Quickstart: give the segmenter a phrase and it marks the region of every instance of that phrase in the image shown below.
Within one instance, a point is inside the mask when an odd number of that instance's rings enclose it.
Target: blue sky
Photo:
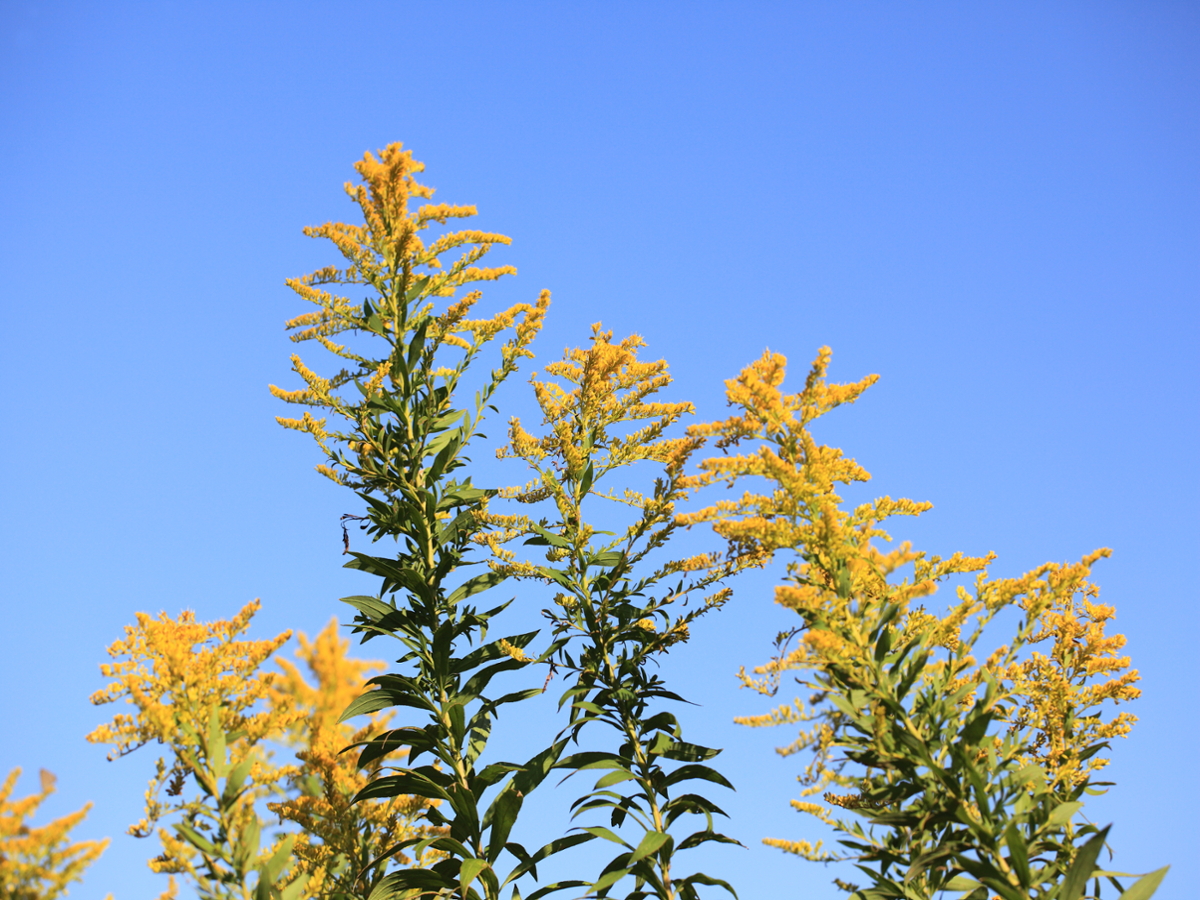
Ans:
[[[50,815],[96,803],[80,835],[115,839],[73,898],[154,896],[162,887],[143,862],[157,850],[128,837],[153,760],[136,756],[111,764],[81,738],[104,718],[86,699],[103,684],[96,666],[137,610],[227,617],[258,595],[258,635],[320,628],[363,583],[341,568],[338,518],[354,501],[312,473],[313,448],[275,425],[267,383],[290,384],[282,320],[302,310],[282,281],[331,261],[299,228],[353,214],[340,188],[363,152],[400,139],[423,161],[440,200],[479,205],[478,226],[514,237],[494,258],[521,271],[487,295],[497,305],[555,292],[540,358],[585,340],[591,322],[642,335],[675,372],[674,398],[694,400],[702,417],[723,414],[722,382],[768,347],[789,357],[798,378],[823,343],[834,347],[833,379],[882,378],[861,402],[832,416],[822,434],[875,474],[869,492],[932,500],[935,510],[895,532],[936,553],[997,551],[996,575],[1114,547],[1095,573],[1143,678],[1138,727],[1114,749],[1113,791],[1089,807],[1112,830],[1116,867],[1134,872],[1173,864],[1160,898],[1185,898],[1197,880],[1196,653],[1198,250],[1200,246],[1200,9],[1188,3],[170,3],[4,1],[0,6],[0,269],[6,278],[0,375],[8,388],[0,534],[4,583],[0,770],[49,768],[60,776]],[[731,607],[701,625],[673,670],[702,705],[684,720],[698,740],[724,747],[738,788],[728,829],[751,848],[714,853],[710,868],[733,877],[743,896],[838,897],[830,871],[758,846],[761,836],[806,837],[809,824],[787,809],[797,765],[771,753],[788,736],[735,729],[731,716],[762,709],[735,684],[736,668],[762,660],[786,617],[770,605],[770,577],[744,583]],[[529,411],[517,381],[501,399],[505,411]]]

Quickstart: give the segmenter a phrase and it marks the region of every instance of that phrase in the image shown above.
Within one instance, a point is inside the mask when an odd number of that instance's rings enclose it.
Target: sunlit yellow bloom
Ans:
[[[254,802],[269,798],[272,811],[305,829],[293,851],[297,860],[289,879],[309,878],[297,900],[319,896],[329,884],[358,891],[357,871],[399,839],[424,832],[415,823],[424,803],[408,796],[351,805],[350,800],[366,784],[368,773],[357,769],[354,755],[341,752],[350,744],[368,738],[387,721],[378,715],[357,731],[338,721],[343,711],[362,691],[365,679],[383,664],[347,658],[348,641],[339,638],[334,621],[312,641],[300,634],[297,656],[316,682],[310,686],[295,663],[279,659],[282,672],[267,672],[263,667],[290,636],[288,631],[270,640],[253,641],[242,638],[260,604],[254,600],[230,621],[199,623],[191,612],[154,618],[142,613],[108,652],[117,661],[101,666],[103,674],[116,680],[91,698],[98,705],[124,699],[134,712],[118,714],[87,736],[89,741],[112,745],[110,757],[123,756],[152,741],[166,748],[146,795],[146,814],[129,832],[140,837],[157,833],[163,851],[149,862],[151,869],[202,884],[218,870],[237,882],[237,874],[212,862],[172,828],[158,827],[158,822],[183,820],[205,823],[225,835],[234,848],[259,828]],[[244,762],[249,768],[244,797],[227,810],[213,804],[223,792],[222,773]],[[281,835],[248,858],[244,874],[249,875],[280,846]],[[213,716],[225,737],[225,753],[211,757],[210,726]],[[295,762],[277,763],[269,744],[298,748]],[[203,789],[190,793],[186,789],[195,782]]]
[[[40,772],[40,791],[21,799],[11,799],[22,769],[11,771],[0,787],[0,896],[17,900],[54,900],[67,892],[67,887],[81,878],[83,873],[102,853],[109,843],[107,839],[71,843],[69,833],[86,817],[91,805],[41,826],[33,826],[29,822],[39,807],[55,790],[55,777],[45,769]]]
[[[316,407],[359,427],[362,399],[396,386],[395,351],[411,333],[415,319],[432,316],[424,332],[431,356],[440,364],[430,367],[428,377],[447,385],[462,374],[464,363],[505,330],[514,332],[500,347],[501,375],[513,370],[518,359],[531,355],[527,347],[540,329],[550,296],[543,291],[535,303],[518,303],[488,318],[469,319],[466,314],[482,297],[476,289],[454,300],[441,315],[433,313],[435,298],[448,298],[474,283],[493,281],[517,271],[511,266],[486,267],[477,264],[495,246],[511,243],[505,235],[470,229],[442,234],[426,243],[419,234],[432,226],[476,215],[474,206],[414,202],[431,198],[433,189],[415,180],[425,167],[397,142],[376,154],[367,153],[355,166],[363,182],[346,185],[346,192],[360,209],[363,225],[332,222],[304,229],[306,236],[330,240],[344,258],[344,266],[327,265],[304,277],[286,280],[289,287],[317,309],[288,320],[292,341],[315,341],[344,367],[328,377],[317,374],[294,354],[291,368],[306,386],[300,390],[269,386],[273,395],[286,402]],[[311,433],[331,461],[316,470],[339,484],[351,484],[353,478],[330,441],[349,440],[344,434],[326,429],[324,420],[278,418],[282,426]],[[376,360],[357,355],[354,341],[336,342],[332,338],[346,332],[373,333],[391,341],[393,353]],[[323,286],[369,287],[377,295],[366,303],[335,294]],[[364,394],[352,387],[358,381]]]

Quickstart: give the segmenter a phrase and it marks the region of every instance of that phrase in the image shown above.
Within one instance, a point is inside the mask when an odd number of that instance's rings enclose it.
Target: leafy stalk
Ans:
[[[554,608],[545,611],[559,644],[552,661],[572,678],[559,703],[569,708],[569,723],[563,734],[582,746],[592,746],[591,725],[608,726],[608,749],[584,749],[555,764],[572,775],[593,771],[601,777],[572,807],[576,816],[603,811],[609,825],[584,825],[583,835],[612,841],[623,848],[587,886],[587,896],[607,897],[626,876],[634,880],[626,898],[696,898],[701,885],[731,886],[702,873],[680,874],[675,857],[681,851],[710,842],[737,843],[713,828],[713,815],[725,815],[716,804],[696,792],[677,793],[702,780],[732,789],[725,777],[705,763],[721,751],[683,741],[679,719],[661,707],[663,701],[682,701],[650,667],[659,657],[688,638],[688,625],[701,614],[721,607],[730,593],[715,584],[755,559],[741,554],[723,560],[707,555],[656,563],[653,555],[666,545],[676,530],[675,507],[691,490],[684,468],[701,440],[663,437],[667,429],[692,410],[690,403],[653,403],[647,399],[670,383],[665,362],[643,363],[636,359],[639,337],[612,344],[610,333],[595,325],[591,349],[570,351],[563,360],[545,369],[568,384],[533,381],[549,433],[537,439],[513,419],[506,456],[524,459],[536,473],[532,483],[503,495],[524,504],[552,503],[552,518],[492,514],[494,569],[517,577],[549,581],[557,590]],[[617,534],[598,530],[584,519],[584,509],[602,501],[614,502],[632,512],[632,520]],[[547,565],[520,561],[500,544],[523,534],[528,545],[545,547]],[[637,463],[655,464],[659,473],[649,494],[626,487],[629,467]],[[701,816],[705,827],[679,838],[680,819],[689,822]],[[704,598],[689,611],[674,611],[697,595]]]
[[[482,758],[499,708],[541,694],[540,687],[492,694],[492,679],[532,664],[517,653],[534,639],[534,632],[487,641],[488,626],[507,604],[481,610],[473,599],[505,579],[494,570],[461,580],[487,492],[460,475],[468,446],[496,389],[515,368],[539,328],[550,298],[544,291],[535,304],[519,304],[486,320],[466,318],[481,294],[473,290],[437,314],[436,301],[463,286],[512,272],[511,267],[480,269],[473,264],[504,236],[470,230],[444,234],[426,246],[417,234],[431,224],[474,214],[474,208],[427,204],[410,212],[409,199],[433,193],[413,178],[423,167],[394,144],[377,161],[369,154],[356,166],[365,183],[348,189],[363,213],[365,225],[328,224],[307,233],[331,239],[349,262],[345,269],[330,267],[289,284],[320,309],[291,321],[296,340],[315,340],[352,365],[329,380],[316,375],[294,357],[294,369],[308,384],[302,392],[273,391],[285,400],[322,408],[345,419],[347,431],[331,432],[311,414],[282,424],[313,434],[329,457],[321,472],[353,489],[367,506],[362,526],[373,539],[391,538],[398,546],[394,556],[379,556],[348,549],[351,567],[381,578],[379,594],[344,598],[357,610],[354,627],[368,639],[386,635],[401,642],[400,670],[375,677],[342,718],[398,707],[417,722],[386,731],[363,744],[358,761],[365,767],[399,751],[409,755],[359,792],[359,799],[414,795],[430,802],[424,817],[439,833],[399,842],[384,857],[407,851],[420,858],[432,850],[440,859],[387,874],[376,883],[370,898],[432,896],[498,898],[502,885],[533,869],[523,861],[504,882],[496,867],[526,795],[543,780],[563,750],[559,741],[522,765],[500,762],[484,765]],[[513,333],[500,348],[501,360],[465,406],[457,397],[470,369],[489,342],[508,329]],[[329,339],[341,331],[382,341],[384,354],[371,358]],[[359,285],[371,294],[359,304],[320,289],[323,284]],[[460,247],[466,249],[454,263],[443,264],[441,256]]]

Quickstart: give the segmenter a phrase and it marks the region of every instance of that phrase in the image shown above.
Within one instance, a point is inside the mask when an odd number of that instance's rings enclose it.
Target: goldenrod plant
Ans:
[[[7,900],[53,900],[66,894],[68,886],[81,878],[84,871],[101,855],[108,844],[108,840],[89,840],[72,843],[69,834],[86,816],[92,804],[41,826],[32,825],[30,821],[42,803],[54,792],[56,779],[49,771],[41,770],[39,792],[15,800],[13,794],[22,769],[17,768],[10,772],[0,788],[0,895]]]
[[[1106,871],[1097,863],[1110,829],[1090,823],[1083,813],[1084,800],[1109,786],[1097,780],[1111,739],[1127,735],[1135,717],[1109,708],[1138,697],[1138,675],[1122,652],[1124,637],[1104,633],[1116,611],[1100,603],[1090,570],[1110,552],[1101,549],[1072,564],[1047,563],[1018,578],[990,578],[986,570],[994,557],[932,556],[904,544],[888,550],[885,519],[925,512],[931,504],[883,497],[847,510],[836,490],[870,476],[840,450],[817,443],[809,428],[816,419],[862,395],[876,376],[849,385],[826,382],[830,351],[823,348],[799,394],[784,394],[785,359],[769,352],[727,384],[727,399],[738,411],[728,419],[692,429],[729,453],[704,461],[702,480],[742,486],[742,495],[679,518],[687,525],[708,521],[735,551],[788,556],[787,581],[775,591],[776,602],[798,614],[797,627],[777,637],[775,657],[742,680],[771,696],[793,675],[802,695],[764,715],[744,717],[746,726],[800,725],[800,734],[781,754],[807,753],[810,761],[800,777],[805,797],[792,806],[834,827],[845,850],[833,853],[805,840],[767,839],[767,843],[810,860],[852,859],[870,882],[864,887],[838,881],[854,898],[923,900],[947,891],[969,900],[1080,900],[1111,886],[1126,900],[1150,897],[1167,869],[1139,877]],[[940,584],[970,574],[974,583],[956,585],[954,603],[935,611],[930,599]]]
[[[362,226],[332,222],[305,232],[332,241],[344,258],[344,267],[328,266],[288,284],[317,309],[290,320],[293,341],[314,341],[338,358],[341,370],[327,379],[293,356],[293,368],[306,385],[298,390],[271,389],[282,400],[322,410],[323,417],[280,418],[281,425],[311,434],[328,457],[317,470],[354,490],[366,505],[361,527],[373,539],[394,541],[394,555],[374,556],[346,547],[352,567],[381,578],[379,594],[345,598],[357,611],[354,627],[368,639],[386,635],[399,641],[399,670],[370,678],[370,689],[348,707],[344,718],[400,707],[424,722],[385,730],[364,743],[358,761],[365,767],[386,760],[388,774],[375,777],[358,794],[359,800],[415,795],[426,799],[425,822],[440,832],[399,841],[384,855],[439,853],[439,859],[394,870],[375,884],[370,897],[409,896],[500,897],[501,884],[525,873],[503,875],[497,867],[525,797],[544,779],[562,746],[553,744],[524,765],[483,761],[497,708],[541,693],[533,687],[497,695],[488,690],[496,676],[531,665],[509,652],[529,645],[534,632],[487,641],[489,623],[507,604],[480,610],[473,599],[504,580],[493,570],[464,579],[465,556],[481,526],[478,516],[487,493],[461,474],[466,451],[498,386],[514,371],[540,327],[550,297],[547,293],[485,319],[468,318],[481,296],[477,289],[456,297],[458,290],[514,272],[510,266],[488,268],[475,265],[493,246],[510,242],[503,235],[471,230],[447,232],[425,243],[421,235],[429,227],[475,214],[474,207],[426,203],[434,191],[415,180],[424,167],[396,144],[355,164],[363,183],[345,187],[364,218]],[[495,369],[477,375],[479,355],[503,333]],[[459,391],[474,383],[474,400],[460,401]],[[344,431],[327,429],[328,415],[337,416]],[[363,295],[353,298],[333,293],[327,286]],[[392,755],[407,749],[407,761]]]
[[[615,344],[611,333],[595,325],[590,347],[568,351],[562,360],[544,367],[549,379],[531,381],[547,430],[541,437],[529,433],[517,418],[511,421],[508,446],[497,455],[524,460],[535,474],[529,483],[500,494],[530,508],[530,513],[487,515],[493,529],[482,536],[493,552],[492,569],[515,578],[548,582],[556,590],[552,608],[544,612],[554,628],[550,665],[569,679],[558,705],[570,711],[564,735],[583,749],[557,761],[554,767],[582,777],[601,776],[571,807],[585,823],[602,814],[604,824],[583,824],[582,835],[609,840],[622,848],[595,877],[582,885],[586,896],[605,897],[630,877],[626,900],[696,898],[705,884],[734,892],[727,883],[700,872],[680,872],[679,852],[714,842],[737,843],[715,829],[713,816],[725,813],[697,790],[698,781],[732,788],[725,776],[705,763],[721,751],[684,741],[680,721],[663,703],[682,700],[653,668],[664,653],[687,640],[694,619],[725,604],[731,591],[717,584],[739,569],[757,562],[755,554],[734,554],[725,560],[706,553],[681,560],[663,556],[663,549],[677,529],[676,508],[692,491],[686,463],[704,441],[690,436],[667,437],[672,426],[694,410],[690,402],[657,402],[653,397],[671,383],[666,361],[645,362],[636,358],[643,341],[635,334]],[[544,559],[531,563],[502,545],[519,536],[544,551]],[[538,860],[517,844],[510,848],[531,864]],[[509,647],[511,657],[527,659],[521,648]]]
[[[111,745],[110,759],[128,755],[151,741],[165,747],[147,792],[145,816],[128,831],[139,838],[157,834],[162,851],[149,862],[152,870],[171,875],[164,899],[177,895],[176,875],[204,900],[305,900],[312,897],[346,897],[368,892],[374,872],[368,864],[397,840],[422,832],[415,823],[422,805],[411,797],[351,805],[350,801],[370,776],[337,751],[361,735],[337,722],[337,716],[361,685],[364,673],[381,665],[349,659],[332,623],[311,643],[301,634],[299,657],[316,683],[310,686],[296,664],[280,659],[281,673],[263,669],[291,634],[286,632],[266,641],[243,639],[260,604],[255,600],[231,620],[201,623],[188,611],[175,618],[142,614],[108,650],[115,661],[102,666],[103,674],[116,680],[91,698],[98,705],[123,700],[134,707],[87,735],[89,741]],[[280,824],[272,830],[272,812]]]

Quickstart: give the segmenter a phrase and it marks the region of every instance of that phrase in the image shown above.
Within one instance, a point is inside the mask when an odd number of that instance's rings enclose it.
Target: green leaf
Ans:
[[[395,606],[377,597],[361,595],[355,595],[341,598],[340,602],[346,603],[351,606],[374,619],[380,619],[398,612]]]
[[[387,689],[377,689],[367,691],[354,700],[342,714],[338,721],[343,722],[360,715],[365,715],[394,706],[403,706],[433,712],[438,711],[427,700],[416,695]]]
[[[637,847],[630,856],[627,864],[631,866],[635,863],[659,850],[669,839],[669,835],[656,831],[650,831],[645,834]]]
[[[1170,867],[1167,866],[1142,876],[1137,881],[1121,894],[1119,900],[1148,900],[1155,892],[1167,873]]]
[[[576,880],[567,880],[553,883],[538,890],[529,896],[526,900],[538,900],[555,892],[569,888],[589,886],[587,882]]]
[[[404,300],[406,304],[410,304],[417,299],[422,297],[431,280],[431,276],[420,276],[411,281],[405,295]],[[421,339],[422,344],[424,340],[424,333],[422,330]]]
[[[1043,769],[1035,763],[1029,763],[1013,774],[1012,780],[1015,785],[1023,785],[1032,782],[1036,782],[1040,788],[1045,789],[1045,774]]]
[[[396,846],[396,850],[404,849],[405,845],[410,846],[414,855],[419,856],[429,849],[437,850],[462,859],[473,858],[473,853],[460,841],[445,835],[435,836],[423,839],[411,839]]]
[[[229,773],[222,793],[221,800],[223,806],[228,807],[232,805],[240,795],[242,787],[254,763],[253,759],[247,758],[235,766]]]
[[[510,781],[491,804],[484,816],[484,825],[491,824],[487,854],[489,862],[494,862],[499,856],[508,838],[523,803],[523,795]]]
[[[589,459],[580,480],[580,497],[586,496],[592,485],[594,477],[594,466],[592,460]]]
[[[483,708],[471,718],[467,728],[467,763],[473,766],[487,747],[487,741],[492,735],[492,709]]]
[[[240,834],[235,834],[232,841],[234,858],[236,867],[243,871],[249,871],[249,864],[258,854],[261,836],[261,824],[257,815],[251,814],[244,828]]]
[[[593,840],[597,836],[590,833],[583,833],[570,835],[553,840],[531,855],[524,854],[522,846],[511,842],[505,846],[519,858],[522,863],[512,871],[505,879],[505,884],[514,881],[527,873],[531,873],[536,880],[536,864],[549,857],[568,848]]]
[[[594,768],[622,768],[631,764],[631,760],[614,753],[599,751],[586,751],[565,757],[556,764],[555,768],[589,769]]]
[[[708,842],[716,842],[734,844],[739,846],[743,846],[740,841],[709,829],[691,834],[680,843],[677,849],[684,850]]]
[[[686,813],[702,814],[707,813],[729,817],[720,807],[702,796],[692,793],[688,793],[673,797],[662,806],[663,811],[668,814],[668,820],[672,821],[680,815]]]
[[[1028,851],[1024,839],[1016,822],[1010,821],[1004,833],[1005,843],[1010,851],[1010,861],[1020,881],[1020,886],[1028,891],[1031,885],[1031,877],[1029,867]]]
[[[537,537],[527,539],[524,543],[527,545],[553,546],[561,549],[569,549],[572,545],[568,540],[555,533],[551,532],[539,525],[531,525],[531,530],[536,533]]]
[[[450,672],[455,673],[462,673],[488,662],[500,659],[512,659],[501,645],[503,641],[519,649],[525,649],[540,632],[532,631],[523,634],[513,635],[482,645],[451,664]]]
[[[575,586],[567,573],[561,570],[543,566],[538,568],[539,574],[546,578],[552,580],[568,590],[575,590]]]
[[[259,886],[274,886],[290,859],[295,839],[295,835],[287,835],[281,842],[271,857],[260,869]]]
[[[211,711],[206,746],[207,759],[212,772],[219,779],[225,777],[229,769],[226,755],[226,736],[220,722],[219,707],[214,707]]]
[[[469,858],[462,861],[459,876],[462,893],[464,899],[467,895],[468,889],[471,883],[484,871],[490,868],[489,863],[485,860],[474,858]]]
[[[690,885],[695,884],[701,884],[720,887],[727,891],[735,898],[737,898],[736,891],[724,880],[713,878],[702,873],[696,873],[684,879],[682,883]]]
[[[300,900],[307,885],[310,880],[309,874],[301,874],[291,883],[279,892],[279,900]]]
[[[881,626],[885,623],[881,623],[875,630],[879,632],[874,653],[874,658],[876,663],[881,663],[888,654],[891,649],[893,636],[891,630]],[[896,607],[894,604],[889,606],[885,614],[890,613],[893,618]]]
[[[357,793],[352,802],[358,802],[365,799],[388,798],[409,794],[454,803],[454,799],[447,791],[424,775],[413,771],[403,771],[398,774],[376,779],[368,784]]]
[[[633,850],[631,846],[609,829],[601,826],[591,826],[580,829],[596,837],[600,837],[620,845],[628,849]]]
[[[487,590],[503,582],[507,576],[499,573],[489,571],[489,572],[476,576],[463,583],[448,596],[446,602],[450,605],[454,605],[467,598]]]
[[[1096,861],[1103,847],[1110,826],[1106,826],[1085,843],[1076,856],[1064,879],[1059,900],[1080,900],[1088,881],[1096,867]]]
[[[720,749],[707,748],[700,745],[679,741],[670,743],[665,749],[659,751],[659,755],[667,759],[688,762],[695,762],[713,758],[721,753]]]
[[[587,558],[587,565],[608,568],[618,566],[624,557],[624,553],[617,551],[611,551],[594,554],[590,554]]]
[[[618,769],[602,776],[595,784],[595,789],[599,790],[627,780],[635,779],[637,777],[632,773],[623,769]]]
[[[719,773],[709,767],[696,764],[689,764],[681,767],[670,774],[664,781],[664,786],[670,786],[686,780],[701,779],[715,783],[734,790],[733,785]]]
[[[1045,824],[1049,827],[1060,827],[1065,826],[1084,805],[1081,801],[1069,801],[1059,805],[1050,813]]]
[[[930,655],[928,651],[923,651],[910,661],[895,691],[896,699],[902,701],[926,667]]]
[[[909,885],[913,879],[919,877],[924,871],[947,857],[952,856],[962,848],[955,845],[944,844],[924,852],[915,858],[906,871],[904,878],[904,885]]]
[[[213,843],[185,822],[180,822],[174,826],[176,831],[186,840],[203,853],[214,857],[221,858],[222,854]]]
[[[981,886],[979,882],[962,875],[958,875],[951,879],[942,886],[943,890],[956,891],[971,891]]]
[[[556,742],[529,759],[524,765],[521,772],[517,773],[513,779],[514,787],[523,793],[528,794],[537,787],[554,768],[569,740],[565,738]]]
[[[495,663],[481,670],[473,675],[462,688],[460,694],[460,702],[468,702],[481,694],[494,676],[502,672],[516,670],[529,665],[529,661],[521,661],[507,656],[503,661]]]
[[[431,725],[420,728],[413,726],[407,726],[385,732],[368,741],[353,745],[362,747],[357,764],[359,768],[364,768],[373,762],[405,747],[411,747],[414,751],[410,761],[422,753],[430,752],[436,744],[436,737],[429,732],[435,728]]]
[[[428,869],[410,868],[391,873],[383,878],[375,887],[367,900],[385,900],[402,895],[406,891],[427,891],[435,895],[439,890],[454,890],[455,884],[436,872]]]
[[[597,893],[605,890],[629,874],[629,869],[621,868],[610,871],[605,874],[591,886],[591,891]]]
[[[983,713],[970,720],[961,733],[961,744],[972,746],[976,746],[986,733],[993,717],[992,713]]]
[[[403,566],[392,560],[351,551],[352,560],[345,564],[345,568],[360,570],[384,578],[383,592],[386,593],[398,586],[406,589],[418,596],[423,596],[429,592],[419,572]]]

